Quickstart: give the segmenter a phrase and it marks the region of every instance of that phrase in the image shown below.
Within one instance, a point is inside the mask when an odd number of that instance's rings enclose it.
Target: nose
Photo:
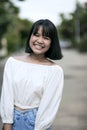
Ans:
[[[43,37],[41,36],[39,37],[38,38],[38,43],[43,43]]]

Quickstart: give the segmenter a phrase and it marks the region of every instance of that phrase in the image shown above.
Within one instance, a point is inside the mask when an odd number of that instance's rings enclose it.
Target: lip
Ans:
[[[34,43],[35,46],[40,46],[41,48],[45,48],[45,45],[38,43]]]

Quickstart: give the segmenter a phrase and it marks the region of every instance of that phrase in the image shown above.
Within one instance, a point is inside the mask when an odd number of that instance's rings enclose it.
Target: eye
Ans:
[[[44,39],[49,40],[50,40],[50,37],[44,36]]]
[[[37,33],[33,34],[38,37],[40,35]]]

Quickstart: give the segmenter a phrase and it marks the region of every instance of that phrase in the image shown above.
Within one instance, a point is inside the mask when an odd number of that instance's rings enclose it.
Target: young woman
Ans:
[[[57,113],[60,103],[62,95],[64,76],[62,68],[53,61],[54,60],[58,60],[62,58],[61,49],[59,43],[57,31],[55,26],[50,20],[46,19],[42,19],[37,21],[33,24],[33,25],[29,34],[28,40],[26,46],[26,51],[29,55],[14,57],[9,57],[5,65],[3,80],[1,96],[1,116],[4,128],[4,130],[51,130],[52,125]]]

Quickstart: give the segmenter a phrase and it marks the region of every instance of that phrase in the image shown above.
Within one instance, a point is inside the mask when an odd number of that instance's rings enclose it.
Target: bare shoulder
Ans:
[[[25,61],[25,59],[26,57],[22,55],[17,55],[19,56],[13,56],[14,59],[18,60]]]
[[[57,65],[53,60],[48,59],[48,64],[50,65],[54,65],[52,66]]]

